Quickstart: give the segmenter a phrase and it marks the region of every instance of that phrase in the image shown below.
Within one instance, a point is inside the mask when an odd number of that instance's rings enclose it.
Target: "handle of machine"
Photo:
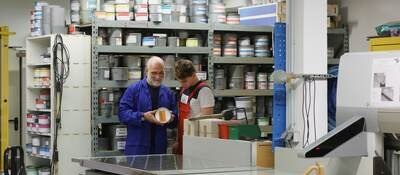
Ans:
[[[14,119],[10,120],[9,121],[9,122],[13,122],[14,124],[14,130],[17,131],[19,130],[19,120],[16,116]]]

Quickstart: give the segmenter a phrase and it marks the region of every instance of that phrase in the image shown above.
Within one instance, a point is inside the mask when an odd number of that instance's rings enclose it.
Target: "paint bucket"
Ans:
[[[111,67],[116,66],[116,63],[114,57],[110,55],[99,55],[98,62],[99,67]]]
[[[221,45],[222,39],[222,35],[220,34],[214,34],[213,40],[213,44],[216,45]]]
[[[112,150],[125,150],[126,141],[126,137],[115,137],[117,138],[113,138],[112,141]]]
[[[50,133],[50,124],[43,124],[45,125],[39,124],[38,132],[43,133]]]
[[[245,37],[241,37],[239,40],[239,45],[242,46],[249,46],[251,43],[250,37],[246,36]]]
[[[254,81],[246,81],[245,84],[245,89],[252,90],[254,90],[256,87],[256,82]]]
[[[142,73],[140,68],[129,67],[128,70],[128,79],[131,80],[140,80],[142,76]]]
[[[251,81],[255,82],[255,74],[257,73],[253,72],[246,72],[245,75],[245,81]]]
[[[100,91],[99,89],[98,103],[101,105],[105,103],[111,102],[110,98],[113,98],[113,91],[108,89],[101,89]]]
[[[31,131],[34,132],[38,132],[39,126],[39,125],[34,123],[32,124],[31,125]]]
[[[226,45],[225,44],[224,49],[223,55],[226,56],[237,56],[237,46],[235,45]]]
[[[38,118],[38,124],[45,125],[50,124],[50,116],[45,114],[42,114],[37,116]]]
[[[243,46],[239,46],[239,57],[253,57],[255,56],[255,52],[254,47],[253,45],[248,45]]]
[[[263,47],[256,47],[255,50],[255,56],[258,57],[266,57],[270,56],[271,53],[270,52],[268,49],[269,48]]]
[[[126,67],[113,67],[112,69],[111,67],[112,75],[112,80],[122,81],[127,80],[128,80],[128,68]]]
[[[228,13],[226,19],[226,23],[228,24],[235,25],[240,24],[240,17],[238,13]]]
[[[125,37],[125,45],[130,46],[141,46],[141,33],[128,33]]]
[[[133,55],[127,55],[123,56],[124,60],[124,64],[122,65],[129,67],[136,68],[140,68],[141,66],[141,58],[139,56]]]
[[[243,89],[243,78],[241,77],[233,77],[230,79],[229,88],[232,89]]]
[[[257,74],[257,81],[268,81],[268,74],[266,73],[261,73],[261,72]]]
[[[37,117],[35,114],[26,114],[26,122],[29,123],[35,123],[35,121]]]
[[[228,33],[224,35],[223,40],[223,44],[226,45],[237,45],[237,36],[236,34]]]
[[[252,98],[250,97],[235,97],[235,100],[236,108],[244,108],[246,111],[247,117],[248,119],[252,119],[254,114],[253,113],[253,105]],[[245,118],[245,114],[244,111],[240,110],[238,111],[237,112],[237,119],[243,119]]]
[[[177,37],[168,37],[168,46],[171,47],[179,47],[179,38]]]
[[[106,102],[99,105],[100,106],[99,109],[99,115],[102,116],[106,116],[108,117],[112,115],[113,105],[113,103],[111,102]]]
[[[109,67],[99,67],[99,80],[110,80],[111,76],[111,72]]]
[[[121,46],[122,44],[122,30],[120,29],[112,29],[110,33],[111,33],[109,39],[109,44],[113,46]]]
[[[217,78],[216,76],[215,80],[215,84],[214,82],[215,86],[215,89],[218,90],[222,90],[226,89],[227,82],[226,78]]]
[[[261,46],[269,46],[269,42],[270,40],[268,35],[256,35],[254,38],[255,45],[256,47]]]
[[[258,81],[257,84],[257,89],[264,90],[268,89],[268,82],[266,81]]]

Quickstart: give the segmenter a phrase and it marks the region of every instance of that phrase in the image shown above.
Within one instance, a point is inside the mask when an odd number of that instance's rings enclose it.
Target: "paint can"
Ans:
[[[110,80],[111,76],[111,74],[110,67],[99,67],[99,80]]]
[[[50,168],[46,167],[42,168],[40,168],[39,171],[39,175],[50,175]],[[48,147],[46,148],[44,148],[46,154],[49,155],[50,151]]]
[[[246,81],[245,84],[245,89],[252,90],[254,90],[256,87],[256,82],[254,81]]]
[[[247,118],[248,119],[252,119],[254,115],[253,110],[253,102],[251,97],[235,97],[235,100],[236,108],[244,108],[246,110]],[[237,113],[237,119],[243,119],[245,118],[245,114],[244,111],[239,110]]]
[[[268,77],[268,89],[273,90],[274,88],[274,83],[273,74],[269,74]]]
[[[235,45],[231,45],[229,44],[224,46],[224,50],[223,55],[226,56],[237,56],[237,46]]]
[[[218,14],[212,13],[214,14],[210,14],[209,17],[209,22],[212,23],[222,23],[222,24],[226,23],[226,17],[224,13],[222,14]]]
[[[221,45],[213,45],[213,54],[211,55],[216,56],[221,56],[222,54],[222,52]]]
[[[257,73],[253,72],[246,72],[245,75],[245,81],[251,81],[255,82],[255,74]]]
[[[257,84],[257,89],[264,90],[268,89],[268,82],[266,81],[258,81]]]
[[[126,141],[126,137],[116,137],[112,139],[112,150],[125,150]]]
[[[237,35],[233,33],[228,33],[224,35],[223,39],[224,43],[222,44],[227,45],[237,45]]]
[[[46,114],[42,114],[37,116],[38,118],[38,124],[43,125],[51,124],[50,123],[50,116]]]
[[[128,70],[128,79],[131,80],[140,80],[142,76],[141,68],[139,68],[129,67]]]
[[[40,137],[38,136],[32,136],[32,146],[40,147],[39,146],[41,145],[40,141]]]
[[[113,107],[113,103],[111,102],[106,102],[99,105],[100,106],[99,109],[99,115],[102,116],[110,117],[112,114]]]
[[[121,81],[128,80],[128,68],[126,67],[113,67],[112,69],[111,67],[112,75],[112,80]]]
[[[171,47],[179,47],[179,38],[177,37],[168,37],[168,46]]]
[[[130,46],[141,46],[141,33],[128,33],[125,37],[125,45]]]
[[[215,89],[218,90],[222,90],[226,89],[227,82],[226,78],[217,78],[216,76],[215,81]]]
[[[239,57],[253,57],[255,56],[255,52],[254,47],[253,45],[242,45],[244,46],[239,46]]]
[[[269,46],[269,42],[270,40],[268,35],[257,35],[254,37],[255,45],[256,47],[261,46]]]
[[[38,132],[43,133],[50,133],[50,124],[42,124],[44,125],[40,124],[39,125]]]
[[[240,24],[240,17],[238,13],[228,13],[226,18],[226,22],[227,24],[236,25]]]

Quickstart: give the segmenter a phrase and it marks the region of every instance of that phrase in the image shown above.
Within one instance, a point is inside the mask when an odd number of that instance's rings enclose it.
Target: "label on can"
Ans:
[[[113,102],[114,100],[114,95],[115,94],[111,93],[109,95],[109,101]]]
[[[268,88],[268,83],[265,81],[259,81],[258,84],[258,89],[265,90]]]
[[[245,83],[245,88],[250,90],[254,90],[255,88],[255,82],[253,81],[249,81]]]
[[[122,38],[116,38],[116,44],[117,46],[121,46],[122,44]]]
[[[109,79],[110,77],[110,70],[105,70],[104,73],[104,77],[105,79]]]
[[[116,128],[116,132],[115,135],[116,137],[127,136],[127,128]]]
[[[129,43],[133,43],[133,44],[137,43],[137,36],[135,35],[129,35],[127,38],[126,42]]]
[[[117,149],[120,150],[124,150],[125,148],[126,141],[118,141],[117,144]]]

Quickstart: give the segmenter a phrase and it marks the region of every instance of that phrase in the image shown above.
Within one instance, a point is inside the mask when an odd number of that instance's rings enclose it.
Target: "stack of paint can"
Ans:
[[[48,3],[44,2],[41,2],[39,1],[34,3],[34,11],[31,12],[31,36],[38,36],[42,35],[43,31],[42,30],[43,10],[44,5],[45,6],[48,6]]]
[[[191,0],[190,11],[190,21],[193,23],[206,23],[208,22],[207,18],[208,10],[207,4],[207,0]]]
[[[188,8],[187,1],[185,0],[176,0],[176,4],[172,5],[171,22],[174,23],[187,23],[188,21]]]
[[[99,80],[110,80],[111,78],[111,67],[114,67],[116,65],[116,61],[114,57],[111,55],[99,55],[98,61],[99,65],[98,70],[99,77],[98,75]]]
[[[78,0],[71,0],[70,3],[70,19],[72,24],[79,24],[80,20],[79,12],[80,10],[80,1]]]
[[[43,89],[45,90],[41,90],[39,95],[37,99],[36,97],[35,108],[38,109],[50,109],[50,91],[47,89]]]
[[[168,55],[164,57],[165,63],[165,80],[172,80],[176,79],[174,77],[174,73],[173,68],[174,70],[175,56],[173,55]]]
[[[87,24],[91,23],[95,16],[95,11],[101,9],[97,9],[97,0],[80,0],[80,23],[83,24]]]
[[[33,86],[36,87],[41,87],[45,88],[50,86],[50,68],[48,67],[41,67],[39,68],[35,68],[33,71]]]
[[[223,56],[231,56],[236,57],[237,55],[237,35],[233,33],[229,33],[225,34],[223,40],[224,38],[223,54],[224,52]]]
[[[268,89],[268,80],[267,76],[268,77],[267,73],[265,73],[259,72],[257,76],[257,89],[261,89],[262,90]]]
[[[103,5],[103,10],[104,10],[106,14],[105,16],[105,20],[113,21],[117,18],[115,18],[116,14],[115,1],[114,2],[112,1],[108,1],[110,2],[105,2]]]
[[[125,57],[124,55],[125,66],[129,67],[128,68],[128,79],[131,80],[140,80],[142,76],[141,65],[141,58],[139,56],[133,55],[126,55]]]
[[[173,4],[172,0],[163,0],[162,3],[161,9],[162,17],[162,22],[165,23],[171,23],[172,21],[172,14]]]
[[[148,0],[135,0],[135,5],[134,7],[135,13],[134,17],[135,21],[148,21],[149,17],[148,8]]]
[[[228,13],[226,19],[226,23],[229,24],[235,25],[240,24],[240,17],[238,13]]]
[[[116,0],[115,3],[115,8],[116,16],[115,14],[116,20],[121,21],[126,21],[133,20],[133,15],[132,6],[134,5],[133,1],[125,0]]]
[[[250,37],[246,36],[247,37],[243,37],[239,39],[239,56],[242,57],[254,57],[254,45],[251,45]]]
[[[254,72],[246,72],[245,77],[245,89],[252,90],[254,90],[256,86],[256,81],[255,77],[256,73]]]
[[[51,156],[50,147],[50,137],[42,136],[32,136],[31,139],[31,143],[32,144],[26,145],[30,147],[29,153],[33,154],[34,155],[39,155],[45,157],[49,157]]]
[[[245,66],[243,65],[234,65],[230,67],[231,78],[229,82],[229,88],[232,89],[243,89],[243,80],[244,70]]]
[[[31,114],[31,113],[26,115],[27,126],[27,130],[28,132],[41,133],[50,133],[50,115],[45,113],[37,114]]]
[[[162,22],[162,7],[161,0],[150,0],[148,1],[149,5],[149,17],[150,21],[155,22]]]
[[[214,82],[215,87],[213,87],[217,90],[222,90],[226,89],[226,85],[227,81],[225,74],[225,69],[221,67],[220,67],[216,69],[215,74],[215,84]]]
[[[121,97],[122,93],[119,89],[112,89],[102,88],[104,89],[100,89],[98,93],[99,94],[98,98],[99,110],[98,112],[100,116],[110,117],[113,115],[118,115],[119,109],[118,105]]]
[[[213,56],[221,56],[222,54],[221,50],[222,36],[221,34],[214,34],[213,41]]]
[[[127,134],[127,126],[125,125],[105,125],[103,129],[104,135],[108,138],[110,138],[111,143],[110,143],[112,151],[113,150],[118,150],[122,151],[125,150],[125,146]]]
[[[226,19],[225,6],[222,2],[222,0],[211,0],[209,6],[209,22],[214,23],[226,23]]]
[[[270,49],[269,51],[270,43],[269,45],[270,41],[269,36],[265,35],[256,35],[255,38],[255,56],[258,57],[268,57],[272,55]]]

